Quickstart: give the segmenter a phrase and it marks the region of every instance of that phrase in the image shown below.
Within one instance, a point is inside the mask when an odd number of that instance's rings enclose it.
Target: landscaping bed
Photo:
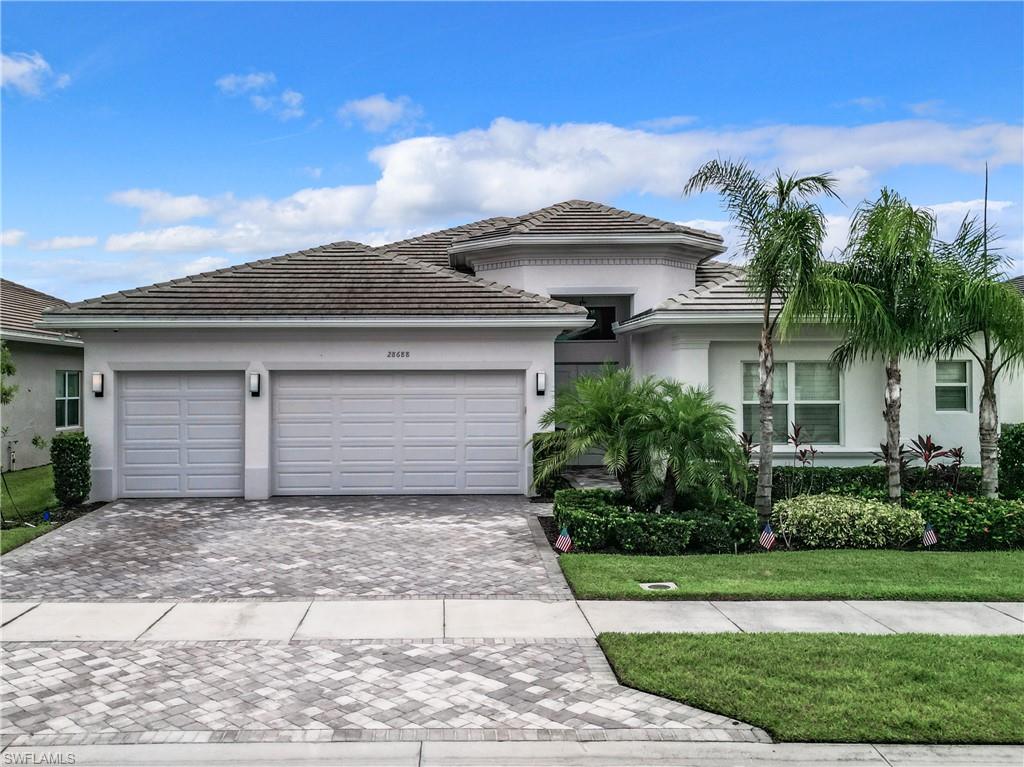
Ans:
[[[840,634],[621,634],[601,634],[599,641],[622,684],[759,726],[778,741],[829,742],[1009,744],[1024,743],[1024,637],[907,635],[883,636]]]
[[[870,550],[821,550],[732,555],[630,556],[599,554],[569,554],[559,557],[562,570],[578,599],[872,599],[974,601],[1024,601],[1024,551],[953,552]],[[671,591],[643,591],[638,582],[676,582],[678,589]]]
[[[60,507],[54,493],[54,483],[52,467],[48,465],[5,473],[6,485],[0,488],[0,503],[3,513],[3,523],[0,527],[0,554],[4,554],[34,539],[103,505],[103,502],[92,502]],[[26,526],[25,522],[31,523],[32,527]]]

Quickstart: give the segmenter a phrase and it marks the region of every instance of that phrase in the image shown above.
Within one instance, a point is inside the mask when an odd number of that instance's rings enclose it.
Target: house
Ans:
[[[713,388],[716,396],[736,408],[737,430],[754,431],[758,305],[746,292],[744,270],[718,259],[727,250],[720,235],[576,199],[513,218],[498,217],[378,247],[341,242],[85,301],[49,311],[40,325],[49,330],[77,330],[86,342],[87,431],[93,442],[94,497],[227,495],[258,499],[272,495],[388,493],[525,493],[531,481],[528,441],[558,388],[608,362]],[[882,440],[882,364],[864,363],[841,373],[826,364],[839,335],[835,328],[813,326],[778,349],[777,442],[784,443],[784,426],[797,420],[829,465],[867,462]],[[976,366],[967,357],[905,366],[904,433],[932,433],[944,445],[963,444],[971,460],[977,461]],[[1020,420],[1024,397],[1009,395],[1001,403],[1004,419]]]
[[[83,367],[83,340],[73,332],[35,327],[45,308],[68,306],[65,301],[4,279],[0,279],[0,338],[8,350],[17,372],[4,382],[18,387],[10,404],[0,406],[0,422],[2,426],[2,466],[4,471],[49,464],[49,447],[35,437],[48,442],[58,431],[80,429],[83,422],[81,383]]]

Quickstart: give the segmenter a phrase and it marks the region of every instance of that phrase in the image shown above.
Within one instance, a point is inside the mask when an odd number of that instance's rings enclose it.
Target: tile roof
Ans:
[[[749,292],[745,270],[740,267],[717,261],[708,261],[698,266],[696,273],[696,284],[694,288],[667,299],[657,306],[654,311],[695,312],[721,311],[726,312],[759,312],[762,306],[761,298]],[[782,308],[777,299],[773,303],[773,308]]]
[[[1014,286],[1024,294],[1024,275],[1020,275],[1009,279],[1007,282]]]
[[[720,235],[585,200],[568,200],[514,218],[504,219],[481,231],[464,233],[457,236],[455,242],[475,242],[513,234],[558,235],[569,235],[573,234],[594,235],[681,233],[704,238],[717,244],[723,243]]]
[[[64,307],[68,305],[66,301],[0,277],[0,331],[26,333],[58,339],[71,335],[65,332],[36,329],[33,324],[41,318],[43,310],[52,307]]]
[[[496,217],[425,234],[412,238],[379,246],[374,249],[384,253],[403,256],[427,262],[437,266],[446,267],[450,266],[449,247],[458,237],[479,233],[512,220],[505,217]]]
[[[277,317],[454,316],[585,315],[586,309],[458,273],[423,261],[391,254],[355,242],[341,242],[75,303],[47,315],[162,317],[248,317],[273,315]]]

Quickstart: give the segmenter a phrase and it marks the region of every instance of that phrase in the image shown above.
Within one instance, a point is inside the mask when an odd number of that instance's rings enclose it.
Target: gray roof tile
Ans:
[[[0,277],[0,331],[17,332],[24,332],[57,338],[69,335],[65,332],[42,330],[34,327],[34,323],[40,319],[44,310],[53,307],[64,307],[68,305],[66,301]]]

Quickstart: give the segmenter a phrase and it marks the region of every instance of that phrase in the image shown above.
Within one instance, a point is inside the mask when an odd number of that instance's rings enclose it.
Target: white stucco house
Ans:
[[[726,249],[719,235],[577,199],[513,218],[494,218],[379,247],[343,242],[110,295],[46,312],[41,328],[79,333],[85,342],[85,428],[93,443],[94,497],[238,496],[253,499],[290,494],[426,493],[525,493],[531,481],[528,441],[558,387],[608,361],[710,388],[737,411],[737,430],[754,431],[757,303],[746,294],[743,270],[718,259]],[[777,424],[800,422],[827,464],[866,463],[882,439],[882,364],[862,364],[843,372],[825,364],[839,336],[835,328],[813,327],[778,349]],[[975,366],[966,358],[905,366],[904,434],[931,433],[946,446],[962,444],[973,462],[978,456]],[[1003,420],[1024,420],[1024,383],[1019,378],[1004,385],[1000,400]]]
[[[83,341],[75,333],[34,327],[46,308],[67,306],[64,300],[0,278],[0,339],[7,348],[17,372],[6,383],[18,387],[11,402],[0,406],[0,421],[3,471],[30,468],[50,463],[48,443],[57,432],[82,429],[83,414],[81,387],[83,364]]]

